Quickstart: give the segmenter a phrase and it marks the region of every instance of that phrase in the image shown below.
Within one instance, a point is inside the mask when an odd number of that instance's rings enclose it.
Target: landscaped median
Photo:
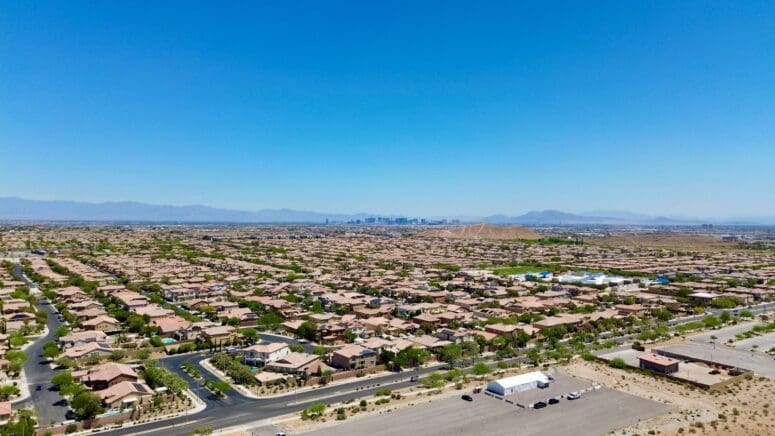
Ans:
[[[314,390],[329,386],[337,386],[369,379],[378,380],[383,377],[388,377],[396,373],[384,370],[368,374],[358,375],[358,371],[353,371],[352,376],[339,380],[335,379],[337,373],[324,374],[319,377],[312,377],[296,376],[266,371],[254,372],[248,366],[243,364],[238,360],[223,354],[217,355],[199,362],[201,366],[215,375],[219,380],[227,383],[241,394],[247,397],[256,399],[281,397]],[[191,374],[198,373],[198,369],[191,369],[191,365],[187,365],[182,368]],[[245,368],[251,373],[249,378],[246,373]],[[446,366],[442,363],[438,363],[434,366]],[[311,384],[313,380],[318,380],[318,384]]]

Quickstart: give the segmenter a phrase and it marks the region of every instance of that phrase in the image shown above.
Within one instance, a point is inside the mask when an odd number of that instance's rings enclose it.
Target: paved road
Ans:
[[[184,378],[189,384],[193,391],[199,395],[208,406],[205,410],[195,415],[175,418],[168,420],[104,432],[101,434],[120,435],[138,434],[155,431],[161,428],[164,435],[177,436],[189,435],[195,428],[206,425],[215,429],[246,424],[264,419],[300,411],[313,403],[322,401],[332,403],[372,395],[381,387],[388,385],[393,389],[402,389],[416,384],[408,380],[413,375],[423,376],[440,368],[425,368],[390,374],[379,378],[361,379],[344,384],[332,385],[283,397],[263,399],[253,399],[245,397],[233,389],[227,391],[227,399],[219,399],[203,388],[200,383],[191,378],[180,369],[180,365],[185,362],[197,363],[207,357],[205,353],[196,353],[160,359],[159,363]],[[216,377],[204,368],[199,366],[201,372],[208,378]]]
[[[216,429],[247,424],[273,417],[300,411],[312,403],[321,401],[332,403],[374,394],[380,387],[374,386],[377,382],[383,387],[388,385],[393,389],[402,389],[415,384],[407,380],[412,375],[423,376],[440,368],[427,368],[388,375],[378,380],[370,379],[360,380],[343,385],[334,385],[300,393],[291,396],[256,400],[244,397],[233,389],[227,392],[228,398],[222,401],[199,386],[199,384],[180,370],[180,364],[187,361],[197,363],[207,356],[197,353],[161,359],[160,363],[183,377],[188,381],[193,390],[209,394],[202,396],[208,407],[204,411],[189,417],[181,417],[159,422],[105,432],[111,435],[143,434],[162,428],[165,435],[176,436],[188,435],[196,428],[205,425]],[[293,339],[281,336],[262,334],[262,339],[269,341],[295,342]],[[627,335],[610,339],[618,343],[627,341],[638,335]],[[755,314],[772,309],[772,302],[768,305],[751,309]],[[683,322],[690,321],[692,316],[668,321],[670,326]],[[526,363],[527,359],[522,357],[505,360],[511,362]],[[200,366],[200,370],[209,378],[215,377],[210,372]],[[487,359],[479,358],[474,361],[482,361]]]
[[[59,422],[66,420],[65,415],[69,408],[66,402],[50,382],[51,378],[57,371],[52,370],[48,363],[42,356],[42,348],[45,343],[55,339],[56,328],[61,324],[49,306],[41,305],[39,309],[48,312],[48,323],[49,331],[47,335],[35,341],[26,351],[28,359],[24,367],[31,395],[29,399],[21,404],[26,405],[32,403],[41,423],[48,423],[52,420]]]
[[[38,310],[48,313],[47,325],[49,330],[46,336],[39,338],[28,347],[25,351],[28,358],[24,366],[24,370],[30,391],[31,397],[18,405],[24,407],[33,405],[40,423],[59,422],[66,420],[65,415],[69,408],[67,403],[49,381],[57,371],[52,370],[48,363],[42,356],[42,347],[46,342],[55,340],[56,329],[62,324],[58,319],[52,306],[40,304]],[[14,274],[35,290],[37,286],[23,274],[22,268],[18,264]]]

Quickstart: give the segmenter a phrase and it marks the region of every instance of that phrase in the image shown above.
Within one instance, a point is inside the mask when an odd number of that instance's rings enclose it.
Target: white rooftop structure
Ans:
[[[501,395],[507,395],[515,392],[519,392],[538,387],[548,385],[550,380],[545,374],[539,371],[533,371],[535,372],[526,373],[489,382],[486,390]]]

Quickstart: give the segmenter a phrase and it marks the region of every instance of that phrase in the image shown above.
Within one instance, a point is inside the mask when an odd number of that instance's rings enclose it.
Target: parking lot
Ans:
[[[712,373],[713,368],[703,363],[687,361],[680,362],[678,371],[671,374],[671,376],[689,381],[701,383],[710,386],[725,381],[732,377],[726,371],[715,371],[716,373]],[[600,357],[608,361],[615,358],[621,358],[631,367],[638,368],[640,364],[638,357],[645,353],[632,349],[627,349],[601,355]]]
[[[756,374],[772,378],[775,378],[775,360],[768,356],[758,353],[720,346],[692,344],[679,344],[656,347],[658,348],[692,358],[697,359],[717,362],[754,371]]]
[[[771,348],[775,347],[775,332],[772,332],[738,341],[733,344],[735,348],[746,351],[761,353],[767,353]]]
[[[424,403],[391,412],[369,417],[361,417],[333,426],[308,433],[315,436],[356,435],[385,436],[400,434],[415,434],[443,436],[477,434],[500,435],[547,435],[551,434],[598,435],[671,411],[671,406],[605,388],[601,388],[585,394],[580,399],[571,401],[562,398],[559,403],[542,409],[522,408],[503,400],[482,394],[475,394],[472,402],[463,401],[457,396]],[[589,383],[565,377],[551,389],[536,389],[507,397],[511,400],[520,398],[526,402],[538,400],[561,394],[568,390],[589,387]]]
[[[592,390],[592,386],[589,382],[576,379],[560,373],[553,375],[554,379],[547,388],[541,389],[533,389],[508,395],[502,399],[509,404],[513,403],[518,406],[529,407],[534,403],[538,401],[546,401],[551,398],[564,398],[569,392],[576,392],[589,389]]]

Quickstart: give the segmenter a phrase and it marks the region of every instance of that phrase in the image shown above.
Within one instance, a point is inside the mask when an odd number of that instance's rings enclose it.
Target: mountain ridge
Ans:
[[[216,223],[277,223],[318,224],[328,222],[345,222],[378,217],[395,218],[395,214],[388,215],[367,213],[330,213],[283,208],[248,211],[213,207],[201,205],[157,205],[133,201],[120,201],[96,203],[67,200],[32,200],[15,197],[0,197],[0,220],[9,221],[153,222]],[[501,214],[478,217],[474,216],[456,217],[463,223],[482,222],[497,225],[583,225],[587,224],[632,225],[693,225],[705,223],[739,225],[775,225],[775,217],[741,218],[726,220],[652,216],[621,211],[610,211],[612,216],[600,216],[606,211],[595,211],[576,214],[552,209],[539,211],[530,211],[522,215],[512,216]]]

